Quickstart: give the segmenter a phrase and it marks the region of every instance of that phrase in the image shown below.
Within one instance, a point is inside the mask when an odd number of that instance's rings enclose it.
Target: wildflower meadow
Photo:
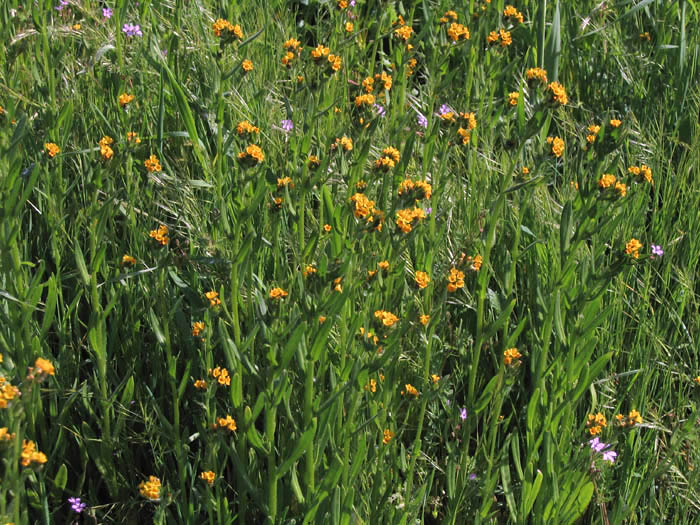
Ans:
[[[700,523],[700,192],[697,185],[700,161],[700,3],[696,0],[269,0],[1,0],[0,5],[0,524],[555,524]]]

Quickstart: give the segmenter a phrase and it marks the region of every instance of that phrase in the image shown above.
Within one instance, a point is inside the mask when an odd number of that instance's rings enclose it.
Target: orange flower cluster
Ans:
[[[60,148],[54,143],[45,143],[44,145],[46,152],[50,158],[53,158],[60,153]]]
[[[586,136],[586,139],[589,144],[592,144],[596,139],[597,135],[600,130],[600,126],[598,125],[591,125],[587,128],[590,133]]]
[[[430,199],[432,195],[432,187],[429,183],[422,181],[413,181],[410,179],[404,179],[400,184],[398,190],[398,196],[409,195],[414,191],[416,200],[425,199]]]
[[[642,178],[648,182],[653,184],[652,170],[646,165],[641,165],[640,167],[636,166],[632,166],[628,168],[628,172],[640,178]]]
[[[321,44],[314,48],[311,52],[311,57],[317,64],[322,62],[321,61],[324,57],[328,57],[330,53],[330,49]]]
[[[604,191],[609,188],[613,188],[613,190],[617,192],[619,197],[623,197],[626,196],[627,190],[627,186],[624,184],[617,181],[615,176],[611,174],[603,174],[598,181],[598,185],[600,189]]]
[[[616,180],[615,176],[611,174],[603,174],[599,180],[598,181],[598,186],[602,189],[606,189],[611,187],[615,184]]]
[[[12,441],[16,438],[16,433],[10,433],[8,428],[6,427],[1,427],[0,430],[0,444],[6,444]]]
[[[208,386],[207,382],[206,381],[201,379],[198,379],[194,381],[194,387],[199,390],[205,390]]]
[[[274,300],[280,300],[283,298],[288,296],[288,292],[287,292],[281,288],[277,287],[271,289],[269,293],[269,297]]]
[[[382,441],[384,445],[387,445],[392,440],[395,435],[391,430],[387,429],[386,428],[383,432],[383,439]]]
[[[103,159],[108,160],[113,157],[114,152],[110,145],[114,142],[112,138],[108,136],[104,136],[99,140],[100,153]]]
[[[318,65],[325,63],[329,65],[330,69],[335,72],[339,71],[342,66],[342,60],[340,56],[331,54],[329,48],[320,44],[311,51],[311,56],[315,63]],[[324,57],[326,59],[324,63]]]
[[[282,65],[290,68],[295,58],[297,58],[301,55],[302,47],[300,41],[296,39],[292,38],[284,42],[283,46],[286,51],[284,56],[281,61]]]
[[[396,163],[398,163],[400,159],[400,152],[395,148],[390,146],[383,149],[382,156],[376,160],[374,165],[375,169],[379,169],[387,171],[395,167]]]
[[[238,24],[234,25],[228,21],[224,19],[219,18],[212,24],[212,28],[216,36],[220,38],[225,38],[234,37],[238,39],[242,39],[243,35],[241,27]]]
[[[36,359],[34,366],[28,369],[27,381],[34,381],[41,382],[45,379],[50,375],[52,376],[55,375],[55,370],[54,366],[51,362],[46,359],[40,357]]]
[[[204,322],[200,321],[198,321],[193,323],[192,330],[192,335],[195,337],[200,336],[201,333],[205,330],[205,326]]]
[[[589,414],[587,418],[586,426],[590,435],[597,435],[601,433],[603,428],[607,426],[607,421],[605,417],[602,413],[598,412],[597,414]]]
[[[204,471],[200,473],[200,478],[208,483],[211,487],[214,483],[216,475],[213,471]]]
[[[464,287],[464,272],[460,271],[453,267],[450,271],[448,278],[448,283],[447,288],[448,292],[455,292],[456,290]]]
[[[209,300],[211,308],[220,305],[221,303],[218,292],[214,291],[209,291],[205,293],[205,297]]]
[[[398,228],[404,233],[410,233],[413,227],[416,222],[425,219],[426,215],[424,211],[421,208],[415,207],[412,209],[403,209],[396,212],[396,217],[395,221]]]
[[[398,317],[390,312],[381,310],[374,311],[375,318],[379,320],[384,326],[389,327],[393,326],[398,321]]]
[[[481,269],[483,262],[483,257],[479,254],[473,257],[471,256],[465,256],[463,252],[460,261],[460,265],[464,263],[465,264],[470,264],[469,269],[473,271],[478,271]]]
[[[355,97],[354,102],[355,107],[359,108],[366,107],[370,107],[374,104],[376,99],[374,95],[370,93],[365,93],[367,94],[362,94]]]
[[[158,172],[162,171],[162,168],[157,157],[152,153],[149,158],[144,161],[144,164],[148,172]]]
[[[524,18],[522,14],[512,5],[507,5],[503,12],[503,16],[506,18],[512,18],[516,20],[520,23],[524,23]]]
[[[417,285],[420,289],[425,289],[428,285],[430,283],[430,279],[429,275],[425,272],[421,271],[417,271],[415,274],[415,281]]]
[[[458,15],[455,11],[451,10],[449,10],[445,12],[445,14],[439,20],[440,23],[445,24],[450,22],[451,21],[455,21],[458,19]]]
[[[229,415],[224,418],[217,418],[217,422],[211,426],[214,430],[221,429],[226,429],[232,432],[237,431],[237,425],[235,420]]]
[[[633,238],[626,243],[625,249],[625,253],[635,258],[635,259],[639,257],[639,250],[644,246],[638,239]]]
[[[169,243],[170,239],[168,235],[169,231],[168,227],[164,225],[160,225],[157,230],[152,230],[149,232],[149,236],[154,239],[162,245],[164,246]]]
[[[384,72],[380,74],[378,73],[373,76],[375,77],[366,77],[362,82],[363,89],[367,93],[373,93],[375,85],[375,80],[382,83],[385,90],[390,90],[393,84],[393,77],[389,75]]]
[[[507,366],[518,366],[520,363],[520,359],[523,355],[515,348],[511,348],[504,351],[504,364]]]
[[[45,454],[37,450],[36,445],[34,441],[23,440],[21,453],[20,464],[25,467],[32,466],[39,466],[47,462],[47,458]]]
[[[394,30],[394,35],[398,38],[406,42],[410,39],[413,33],[413,29],[407,25],[402,25]]]
[[[230,386],[231,380],[227,369],[218,366],[213,369],[209,369],[208,373],[211,377],[215,378],[220,385],[225,386]]]
[[[460,40],[470,40],[470,34],[469,29],[465,26],[458,23],[454,22],[448,27],[447,33],[450,38],[453,42],[457,42]]]
[[[526,71],[526,77],[529,85],[535,82],[539,82],[543,84],[547,84],[547,72],[543,69],[538,67],[536,68],[531,68]]]
[[[119,96],[118,101],[121,107],[125,107],[134,100],[135,96],[131,94],[123,93]]]
[[[256,165],[263,162],[265,158],[265,156],[261,148],[254,144],[252,144],[246,147],[245,151],[239,152],[237,157],[240,161],[248,163],[252,165]]]
[[[637,424],[642,424],[643,420],[640,414],[637,410],[631,410],[627,416],[625,416],[622,414],[617,414],[616,419],[618,423],[621,427],[629,426],[631,427]]]
[[[239,136],[246,135],[258,134],[260,130],[257,126],[253,126],[249,121],[245,120],[237,123],[236,131]]]
[[[18,388],[12,385],[2,376],[0,376],[0,408],[7,408],[8,404],[13,400],[21,394]]]
[[[419,395],[419,392],[413,385],[409,384],[405,384],[405,392],[404,390],[400,391],[402,396],[406,394],[416,397],[420,396]]]
[[[491,31],[487,37],[487,42],[494,45],[498,44],[502,47],[506,47],[512,44],[512,40],[511,33],[502,28],[497,31]]]
[[[555,157],[560,158],[563,153],[565,148],[565,144],[563,140],[558,136],[554,137],[549,136],[551,137],[547,137],[546,142],[551,145],[551,152]]]
[[[568,97],[565,89],[563,85],[558,82],[552,82],[547,86],[547,90],[552,92],[552,100],[556,103],[562,105],[566,105],[568,102]]]
[[[160,500],[160,492],[162,487],[161,480],[155,476],[150,475],[148,481],[142,481],[138,486],[140,494],[144,497],[152,501],[156,501]]]
[[[344,136],[341,138],[336,138],[334,143],[331,146],[331,150],[335,150],[340,147],[346,151],[353,151],[353,142],[351,138]]]
[[[309,168],[309,169],[313,170],[319,167],[320,165],[320,160],[317,156],[313,155],[309,155],[307,161]]]

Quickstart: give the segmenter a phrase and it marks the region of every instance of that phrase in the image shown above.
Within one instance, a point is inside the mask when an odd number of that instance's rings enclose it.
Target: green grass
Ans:
[[[85,523],[693,523],[700,510],[697,357],[700,196],[695,179],[699,148],[697,1],[514,2],[525,23],[504,18],[505,2],[361,2],[342,10],[335,2],[234,3],[218,0],[72,1],[60,11],[57,2],[7,0],[0,5],[0,369],[7,406],[1,409],[0,521],[18,523],[68,523],[77,518],[67,498],[81,497]],[[557,105],[544,84],[527,83],[526,70],[541,66],[567,89],[568,104]],[[608,421],[598,437],[618,453],[613,464],[589,446],[588,416],[602,413]],[[393,78],[389,91],[375,80],[375,106],[356,107],[364,78],[385,73]],[[467,144],[461,144],[467,118],[452,124],[438,115],[443,104],[477,119]],[[441,17],[453,8],[471,36],[453,44]],[[243,39],[217,39],[211,25],[219,17],[241,26]],[[427,214],[404,233],[396,222],[398,211],[418,207]],[[398,193],[404,179],[430,182],[432,196]],[[299,38],[303,50],[287,69],[280,64],[287,39]],[[310,50],[322,44],[343,61],[335,73],[325,57],[315,64]],[[32,440],[47,459],[22,466],[23,440]],[[153,475],[162,481],[158,502],[141,495],[139,485]],[[373,167],[389,145],[401,153],[391,170]],[[364,180],[372,222],[351,198]],[[255,164],[238,159],[251,143],[261,147],[265,161]],[[626,197],[598,185],[605,173],[626,185]],[[508,28],[512,45],[487,45],[489,33]],[[30,374],[40,356],[55,365],[55,375]],[[400,16],[414,31],[407,44],[395,35]],[[622,426],[614,416],[640,412],[642,423]],[[451,269],[463,272],[463,287],[447,291]],[[248,139],[236,131],[243,119],[260,129]],[[102,158],[99,142],[105,136],[113,138],[111,159]],[[628,171],[628,167],[649,166],[653,184]],[[554,157],[548,136],[565,140],[562,158]],[[162,245],[148,234],[164,224],[169,241]],[[219,384],[209,371],[225,367],[231,384]],[[631,238],[642,243],[638,259],[624,251]],[[120,28],[139,23],[143,36],[128,37]],[[155,154],[163,170],[149,171],[143,162]],[[381,324],[377,311],[391,312],[399,321]],[[334,145],[341,136],[353,139],[352,151]],[[503,353],[515,347],[521,356],[507,365]],[[237,429],[212,428],[228,415]],[[419,270],[431,278],[425,289],[415,283]],[[44,144],[56,143],[61,153],[50,158]],[[217,291],[221,304],[210,306],[208,291]],[[269,295],[277,286],[289,294],[279,300]],[[216,475],[211,485],[199,476],[208,470]],[[118,98],[125,92],[135,97],[123,107]],[[590,144],[591,125],[601,126]]]

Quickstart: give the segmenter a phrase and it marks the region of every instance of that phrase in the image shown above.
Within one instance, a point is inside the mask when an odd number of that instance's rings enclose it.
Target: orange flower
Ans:
[[[288,296],[288,292],[287,292],[281,288],[277,287],[274,287],[269,293],[269,297],[272,299],[279,300],[287,296]]]
[[[203,332],[205,328],[205,324],[201,321],[198,321],[193,323],[192,330],[192,335],[196,337],[197,336],[198,336]]]
[[[430,281],[430,277],[429,276],[426,272],[418,271],[415,274],[415,279],[416,283],[420,289],[423,289],[427,287]]]
[[[56,155],[60,153],[60,148],[54,143],[45,143],[44,146],[47,153],[50,158],[54,158]]]

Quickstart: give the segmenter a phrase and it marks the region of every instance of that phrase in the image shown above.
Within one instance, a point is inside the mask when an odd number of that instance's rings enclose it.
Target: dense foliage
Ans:
[[[697,67],[699,4],[692,0],[558,1],[549,0],[391,1],[364,0],[239,2],[223,0],[3,0],[0,11],[0,521],[15,523],[607,523],[693,522],[700,507],[697,403],[700,386],[698,351],[700,218]]]

